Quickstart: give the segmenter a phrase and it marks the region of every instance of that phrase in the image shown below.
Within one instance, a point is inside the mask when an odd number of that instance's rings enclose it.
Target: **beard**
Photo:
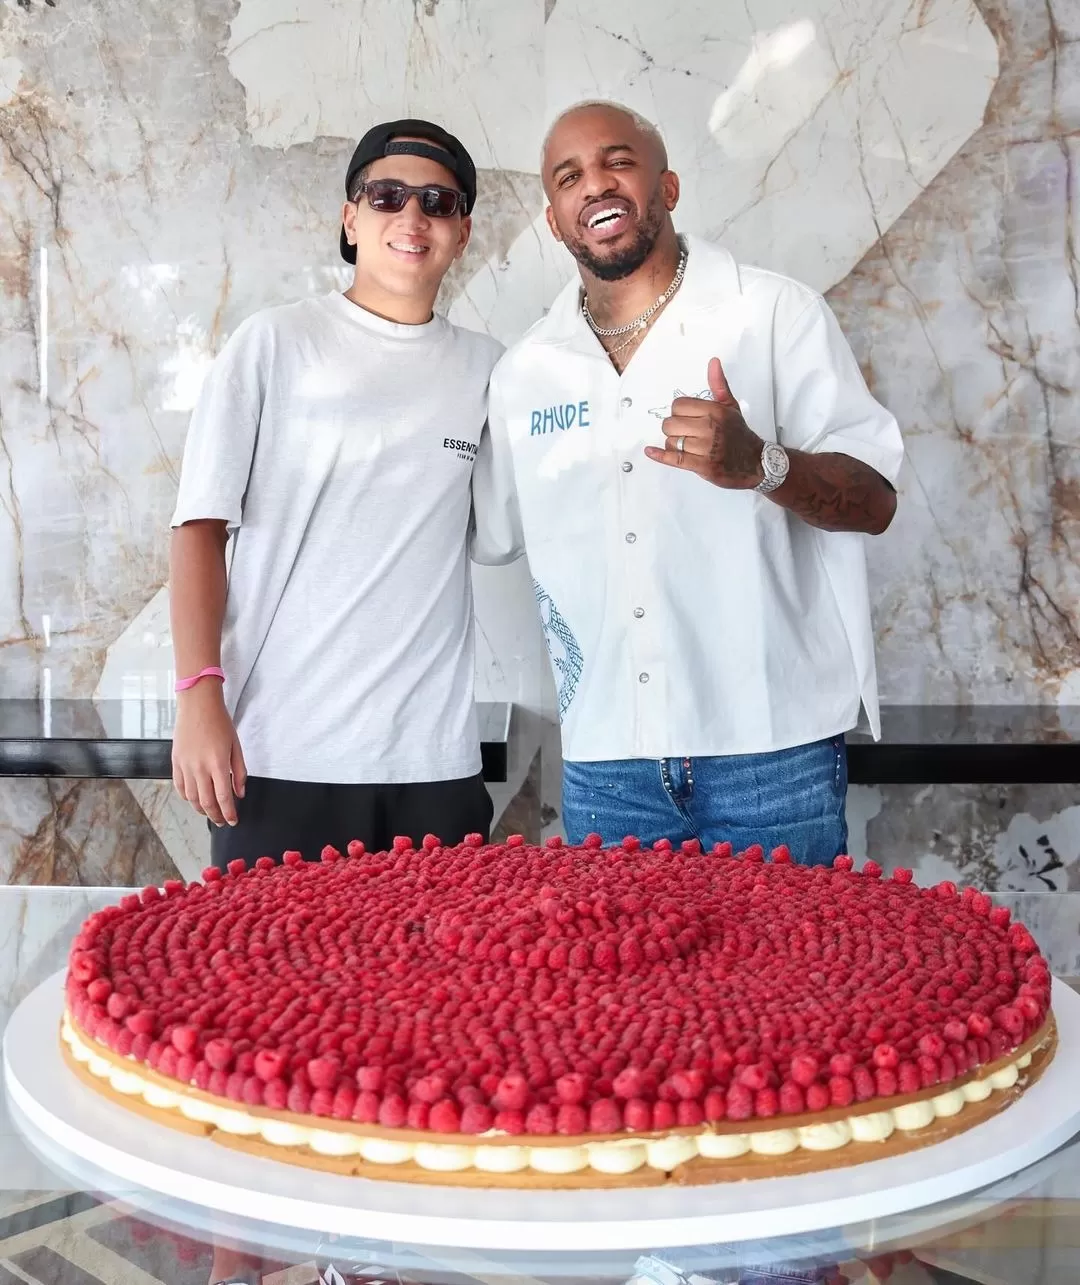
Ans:
[[[575,261],[598,279],[605,282],[619,281],[631,275],[641,268],[652,253],[661,232],[666,211],[657,192],[652,198],[630,244],[606,256],[598,255],[583,239],[563,235],[563,241]]]

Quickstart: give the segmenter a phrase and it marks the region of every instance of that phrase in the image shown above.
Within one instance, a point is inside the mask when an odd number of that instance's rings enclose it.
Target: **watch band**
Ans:
[[[761,482],[754,488],[758,493],[767,494],[775,490],[786,480],[789,465],[787,453],[778,442],[769,441],[762,444],[761,463],[764,476]]]

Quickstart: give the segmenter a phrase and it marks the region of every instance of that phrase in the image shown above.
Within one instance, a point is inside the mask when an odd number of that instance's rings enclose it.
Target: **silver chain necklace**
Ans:
[[[589,310],[587,295],[583,297],[581,306],[582,314],[595,335],[602,338],[611,338],[644,331],[653,315],[669,301],[678,290],[684,277],[687,261],[687,253],[682,250],[673,279],[665,291],[638,317],[621,326],[610,328],[603,328],[596,323]],[[619,348],[629,345],[625,344]]]

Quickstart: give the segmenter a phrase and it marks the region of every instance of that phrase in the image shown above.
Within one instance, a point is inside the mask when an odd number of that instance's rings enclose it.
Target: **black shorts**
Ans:
[[[443,781],[389,785],[323,784],[254,777],[248,777],[244,798],[237,800],[238,825],[211,828],[211,856],[213,865],[222,870],[234,859],[241,858],[249,865],[264,854],[279,862],[285,850],[299,850],[306,860],[319,860],[322,849],[329,843],[344,854],[350,840],[361,840],[369,851],[388,851],[396,837],[407,836],[418,846],[427,834],[434,834],[446,845],[460,843],[468,833],[478,833],[488,840],[494,808],[480,774],[473,777]]]

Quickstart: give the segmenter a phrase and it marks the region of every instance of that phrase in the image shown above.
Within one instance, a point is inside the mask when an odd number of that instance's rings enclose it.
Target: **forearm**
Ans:
[[[811,525],[823,530],[837,532],[850,531],[875,535],[883,533],[890,525],[896,509],[896,492],[881,474],[863,462],[843,453],[811,453],[789,450],[790,469],[784,483],[770,494],[769,498]]]
[[[170,552],[170,608],[175,668],[179,677],[186,677],[206,668],[220,665],[221,632],[224,616],[227,582],[225,555],[227,531],[224,521],[208,521],[186,523],[172,532]]]

